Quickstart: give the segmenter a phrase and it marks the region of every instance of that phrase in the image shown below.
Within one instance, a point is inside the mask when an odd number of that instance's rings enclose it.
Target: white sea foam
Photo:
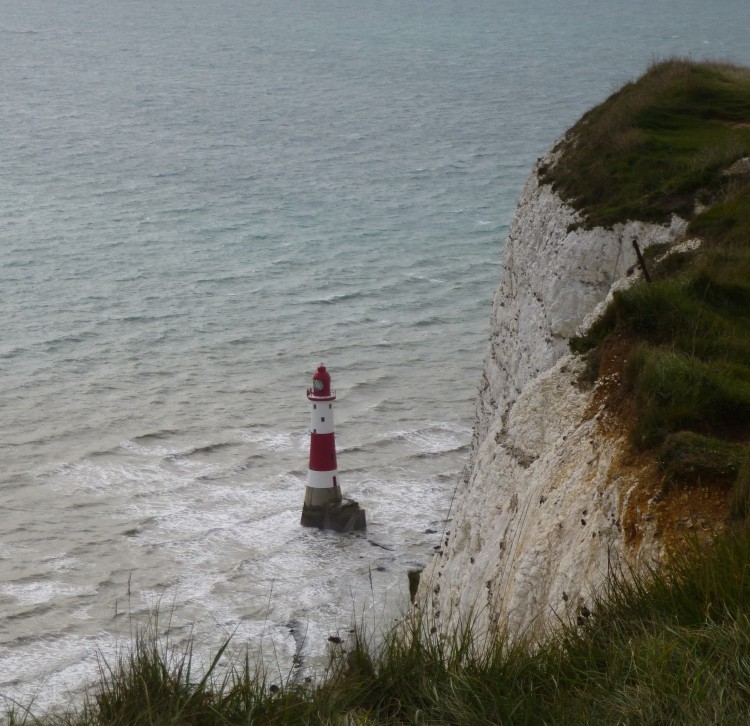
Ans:
[[[54,603],[59,600],[70,599],[85,595],[92,595],[96,593],[96,587],[92,585],[75,585],[58,581],[36,581],[20,583],[8,582],[0,583],[0,593],[13,598],[19,603],[36,605],[50,603]]]
[[[436,423],[420,429],[407,431],[396,431],[393,435],[398,438],[403,438],[411,444],[416,451],[435,454],[457,450],[468,445],[471,435],[471,428],[459,426],[448,423]]]
[[[305,431],[242,431],[240,435],[241,440],[257,445],[262,448],[269,451],[279,451],[287,449],[300,450],[305,450],[309,445],[309,434]]]
[[[190,485],[198,475],[209,474],[217,468],[213,465],[205,465],[195,468],[199,470],[186,473],[172,471],[166,468],[160,463],[150,463],[146,460],[118,464],[112,463],[103,464],[89,460],[82,460],[69,465],[55,476],[51,477],[52,485],[56,494],[65,497],[70,497],[82,494],[91,494],[102,496],[116,494],[127,495],[150,494],[157,490],[162,493],[178,491]]]
[[[39,562],[43,564],[51,566],[56,571],[79,570],[82,564],[79,558],[71,556],[66,553],[60,553],[54,555],[48,556],[40,559]]]
[[[172,455],[180,454],[180,448],[172,446],[145,446],[129,440],[123,440],[119,445],[122,450],[144,457],[166,457]]]
[[[6,698],[6,704],[10,706],[10,698],[25,705],[32,703],[36,713],[42,712],[51,707],[82,700],[84,687],[96,680],[98,674],[97,655],[103,656],[113,663],[117,650],[117,638],[110,633],[103,632],[94,636],[69,635],[59,638],[43,638],[31,641],[22,648],[12,648],[0,649],[0,685],[0,700]]]

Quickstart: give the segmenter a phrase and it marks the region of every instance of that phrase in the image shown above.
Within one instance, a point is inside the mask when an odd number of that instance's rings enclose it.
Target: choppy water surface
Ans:
[[[154,606],[170,616],[176,638],[193,632],[201,658],[228,634],[286,672],[296,651],[309,669],[322,664],[328,636],[347,629],[353,617],[386,626],[406,605],[406,569],[423,565],[437,543],[466,454],[493,287],[498,274],[500,249],[523,178],[533,162],[586,108],[641,72],[653,58],[677,54],[750,62],[746,37],[749,15],[745,1],[706,4],[697,0],[629,3],[414,0],[410,2],[223,0],[216,2],[0,2],[0,311],[0,695],[43,706],[63,702],[96,672],[96,652],[111,653]],[[306,470],[308,406],[304,391],[321,359],[329,366],[338,392],[337,435],[342,486],[368,509],[367,534],[343,536],[298,527]]]

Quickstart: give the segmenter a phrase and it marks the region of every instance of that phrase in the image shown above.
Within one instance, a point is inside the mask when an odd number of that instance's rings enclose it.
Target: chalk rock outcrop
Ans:
[[[579,217],[548,185],[539,184],[539,168],[553,160],[547,158],[539,163],[526,182],[503,251],[503,269],[493,305],[490,342],[477,400],[477,416],[469,465],[458,490],[442,547],[422,574],[416,602],[447,629],[471,620],[476,634],[506,631],[511,638],[525,633],[537,638],[553,620],[587,616],[590,595],[622,557],[656,555],[660,544],[648,530],[629,551],[625,544],[624,509],[637,475],[617,465],[626,446],[625,433],[600,401],[606,378],[587,390],[578,383],[583,362],[568,353],[568,340],[614,289],[638,277],[633,240],[642,248],[682,238],[687,224],[676,216],[666,227],[632,221],[610,229],[578,227]]]

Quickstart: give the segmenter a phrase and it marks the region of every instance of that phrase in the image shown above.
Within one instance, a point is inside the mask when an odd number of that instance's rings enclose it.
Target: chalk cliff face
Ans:
[[[568,353],[568,338],[593,320],[596,308],[617,288],[638,277],[633,239],[644,249],[653,244],[676,241],[685,234],[685,222],[676,217],[668,227],[629,221],[610,230],[576,228],[577,213],[539,180],[539,170],[550,158],[541,161],[525,184],[503,251],[503,269],[492,310],[491,337],[477,401],[477,416],[470,462],[456,495],[442,548],[423,572],[416,602],[447,629],[470,620],[478,634],[506,629],[511,638],[525,633],[537,638],[551,622],[587,616],[591,590],[601,585],[610,567],[641,556],[659,556],[661,536],[649,512],[655,501],[638,488],[643,478],[638,462],[625,461],[628,450],[625,427],[605,402],[608,387],[615,383],[619,372],[604,373],[593,388],[579,383],[584,361]]]

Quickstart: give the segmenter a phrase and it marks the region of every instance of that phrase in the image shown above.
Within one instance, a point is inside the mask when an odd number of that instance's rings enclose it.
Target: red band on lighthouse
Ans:
[[[309,464],[309,469],[316,471],[331,471],[337,469],[335,446],[335,438],[333,433],[325,434],[318,434],[312,433],[311,440]]]

